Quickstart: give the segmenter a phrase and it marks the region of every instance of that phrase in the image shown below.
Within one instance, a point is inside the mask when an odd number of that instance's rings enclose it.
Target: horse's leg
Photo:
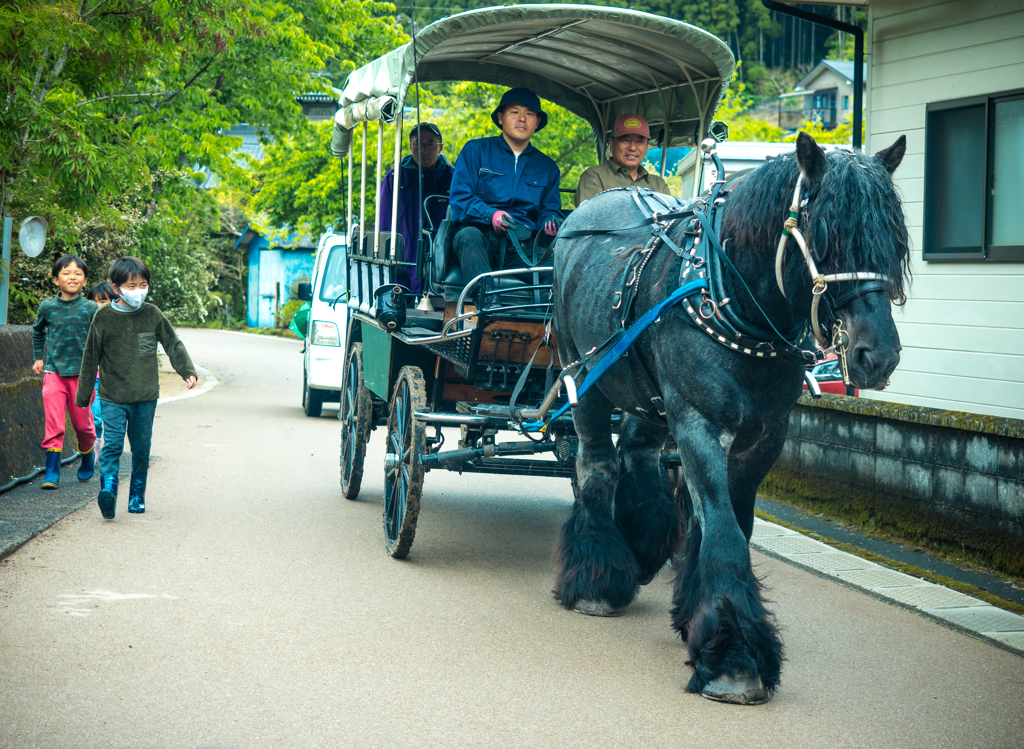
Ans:
[[[582,397],[573,414],[574,424],[581,443],[575,464],[579,491],[570,516],[562,528],[555,554],[557,573],[554,595],[565,608],[593,615],[614,615],[631,602],[637,593],[639,569],[634,557],[615,524],[613,508],[619,464],[611,433],[611,404],[596,387]]]
[[[686,689],[713,699],[744,704],[756,704],[769,698],[778,685],[783,648],[772,615],[765,609],[758,582],[751,568],[747,538],[738,521],[729,493],[728,456],[735,435],[710,424],[693,409],[674,419],[673,431],[680,450],[687,485],[697,520],[688,533],[673,596],[672,623],[686,642],[694,672]]]
[[[618,440],[621,473],[615,495],[615,518],[617,526],[630,547],[641,571],[638,584],[645,585],[652,580],[677,548],[681,539],[680,512],[673,499],[670,486],[660,461],[662,449],[668,433],[667,428],[637,417],[628,415],[624,417]]]
[[[783,449],[788,430],[788,417],[766,431],[763,438],[743,453],[729,455],[729,484],[731,501],[738,525],[749,543],[752,532],[757,489]]]

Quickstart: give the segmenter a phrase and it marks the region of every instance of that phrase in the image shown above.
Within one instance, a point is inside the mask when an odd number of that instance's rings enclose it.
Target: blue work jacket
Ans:
[[[515,155],[503,136],[470,140],[459,154],[451,184],[450,203],[456,224],[490,225],[492,215],[499,210],[507,211],[516,223],[535,231],[550,219],[563,219],[560,196],[558,191],[560,172],[553,160],[531,145],[527,146],[516,162]]]

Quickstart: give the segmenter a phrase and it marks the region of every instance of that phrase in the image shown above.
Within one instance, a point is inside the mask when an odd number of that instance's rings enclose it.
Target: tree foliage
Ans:
[[[317,73],[328,68],[343,74],[405,40],[390,5],[369,0],[63,0],[11,0],[0,7],[0,58],[6,89],[0,93],[0,214],[16,218],[34,214],[44,216],[49,223],[51,252],[73,251],[83,240],[84,226],[132,236],[119,246],[137,251],[154,265],[154,276],[165,269],[186,292],[180,299],[154,288],[155,300],[185,314],[205,314],[203,303],[183,301],[209,296],[208,252],[197,250],[195,216],[206,216],[209,228],[216,228],[216,210],[209,211],[209,197],[196,187],[207,171],[243,187],[249,181],[247,158],[234,151],[240,141],[225,132],[236,123],[258,125],[271,138],[283,138],[306,125],[295,95],[329,91],[330,79]],[[14,289],[19,299],[30,300],[33,294]],[[123,218],[129,214],[143,217],[134,223]],[[22,270],[35,269],[22,257]]]

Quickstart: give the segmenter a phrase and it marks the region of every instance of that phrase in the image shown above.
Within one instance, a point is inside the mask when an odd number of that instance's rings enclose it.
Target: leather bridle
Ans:
[[[832,320],[831,342],[841,361],[844,383],[849,386],[853,385],[849,378],[846,364],[848,340],[837,311],[856,298],[869,293],[888,291],[892,280],[882,274],[864,271],[823,274],[818,269],[812,252],[799,227],[799,215],[801,202],[806,203],[807,199],[800,196],[805,174],[801,171],[796,184],[788,217],[785,221],[775,260],[775,269],[777,284],[784,297],[788,298],[784,284],[783,274],[788,238],[792,235],[801,251],[813,284],[810,323],[815,340],[822,351],[830,347],[819,322],[819,307],[823,297]],[[837,297],[828,292],[828,283],[859,282],[852,290]]]

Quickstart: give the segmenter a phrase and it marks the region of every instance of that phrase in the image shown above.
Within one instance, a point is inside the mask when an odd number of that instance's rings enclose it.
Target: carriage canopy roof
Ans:
[[[650,122],[653,142],[663,146],[667,120],[669,145],[698,142],[707,131],[714,109],[734,70],[734,58],[727,45],[713,35],[689,24],[633,10],[585,5],[543,4],[482,8],[447,17],[424,28],[415,38],[419,81],[472,81],[523,87],[589,121],[601,142],[620,113],[638,113]],[[388,123],[397,116],[415,79],[412,41],[351,73],[342,92],[335,130],[349,130],[360,121],[382,119]]]

